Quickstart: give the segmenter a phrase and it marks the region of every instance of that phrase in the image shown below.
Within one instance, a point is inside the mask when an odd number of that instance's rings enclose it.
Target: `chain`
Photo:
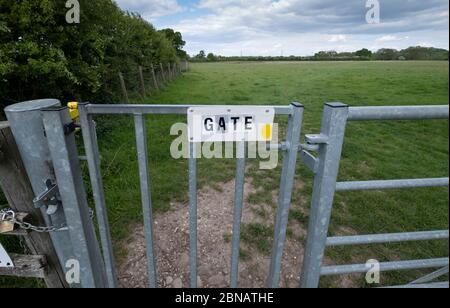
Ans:
[[[61,231],[65,231],[68,229],[66,224],[62,224],[59,226],[51,226],[47,227],[41,226],[36,226],[26,222],[21,222],[16,219],[16,214],[13,210],[9,209],[0,210],[0,221],[4,221],[12,223],[16,225],[21,229],[29,231],[33,231],[39,233],[48,233]],[[93,219],[94,217],[94,211],[90,208],[90,218]]]

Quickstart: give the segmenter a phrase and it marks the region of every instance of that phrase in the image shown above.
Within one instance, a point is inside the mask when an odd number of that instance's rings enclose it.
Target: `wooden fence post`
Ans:
[[[144,100],[146,96],[146,92],[144,79],[143,70],[142,66],[139,66],[139,74],[141,85],[141,87]]]
[[[165,75],[164,68],[162,63],[160,63],[161,74],[164,84],[165,84],[167,83]]]
[[[30,214],[34,224],[41,226],[46,225],[40,209],[35,208],[33,203],[34,195],[15,141],[10,129],[8,122],[0,122],[0,185],[5,195],[12,210]],[[22,235],[30,251],[36,257],[40,257],[37,255],[42,255],[46,257],[46,273],[44,276],[44,280],[48,288],[65,288],[69,287],[66,281],[64,272],[61,266],[49,234],[33,232],[28,233],[24,232]]]
[[[172,66],[170,62],[168,64],[168,71],[169,79],[172,80],[174,76],[173,77]]]
[[[155,72],[154,66],[152,63],[151,67],[152,75],[154,86],[157,91],[159,91],[159,87]]]
[[[123,95],[126,102],[126,103],[130,104],[129,99],[126,87],[124,78],[122,73],[120,71],[119,73],[119,77],[122,90]]]

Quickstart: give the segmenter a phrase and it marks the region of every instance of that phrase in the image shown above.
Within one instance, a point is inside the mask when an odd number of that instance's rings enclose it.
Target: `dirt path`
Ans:
[[[232,220],[234,203],[234,180],[220,185],[220,192],[209,187],[200,190],[198,196],[198,232],[199,242],[198,281],[199,287],[229,287],[231,251]],[[189,246],[188,209],[187,205],[179,204],[172,204],[169,212],[156,218],[154,223],[156,240],[158,281],[160,287],[189,287]],[[120,266],[119,280],[122,287],[131,288],[142,288],[147,287],[147,275],[144,231],[142,226],[137,226],[131,236],[124,244],[128,252],[127,262]],[[245,250],[248,257],[240,261],[239,270],[239,287],[252,288],[264,287],[267,278],[270,261],[270,254],[263,254],[256,248],[241,241],[241,248]],[[297,222],[290,221],[290,235],[287,240],[282,267],[281,287],[297,287],[303,253],[303,246],[298,239],[305,236],[305,229]],[[267,205],[253,205],[246,202],[244,206],[242,224],[255,223],[272,227],[275,219],[275,209]],[[248,182],[245,187],[245,201],[250,193],[255,193],[255,188]],[[266,215],[255,214],[262,209],[265,211]],[[272,197],[276,200],[276,194]]]

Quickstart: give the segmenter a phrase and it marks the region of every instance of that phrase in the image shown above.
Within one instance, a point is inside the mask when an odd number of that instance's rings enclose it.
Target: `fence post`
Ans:
[[[15,141],[10,129],[8,122],[0,122],[0,185],[2,190],[8,201],[9,206],[16,212],[29,213],[37,225],[45,225],[45,222],[39,209],[35,208],[33,203],[34,195]],[[47,260],[46,273],[44,279],[45,283],[48,288],[67,288],[68,285],[65,279],[65,274],[59,262],[56,252],[49,234],[47,233],[30,232],[23,236],[26,242],[28,248],[33,255],[45,255]]]
[[[101,243],[103,251],[103,255],[109,287],[112,288],[117,288],[117,277],[115,269],[115,264],[114,255],[112,249],[112,244],[104,191],[104,187],[101,172],[100,152],[99,150],[96,132],[95,124],[91,115],[89,115],[86,109],[86,103],[79,103],[78,107],[86,157],[88,164],[90,179],[96,210],[96,215]]]
[[[173,71],[174,77],[177,77],[178,75],[178,64],[175,62],[173,66]]]
[[[322,124],[321,133],[326,139],[326,143],[319,144],[319,164],[317,174],[315,175],[310,216],[308,230],[307,240],[301,277],[301,288],[317,288],[319,284],[321,273],[320,274],[325,251],[327,236],[331,215],[342,150],[348,115],[348,106],[341,103],[327,103],[325,107]]]
[[[158,91],[159,91],[159,87],[158,82],[156,77],[154,65],[153,64],[151,65],[152,77],[155,89]]]
[[[300,143],[300,139],[303,116],[304,108],[302,104],[297,103],[293,103],[291,107],[293,112],[289,117],[286,142],[287,146],[287,150],[284,156],[282,170],[277,214],[275,226],[275,230],[269,276],[267,283],[270,288],[278,288],[279,284],[281,269],[281,265],[285,241],[289,215],[289,211],[292,197],[292,193],[294,184],[297,160]]]
[[[164,85],[165,84],[167,83],[165,75],[164,68],[162,63],[160,63],[161,74],[163,81]]]
[[[169,81],[173,79],[171,65],[170,61],[167,65],[167,73],[168,79]]]
[[[74,134],[74,131],[66,131],[64,128],[72,122],[67,107],[54,107],[43,110],[43,119],[45,131],[48,137],[48,143],[65,214],[67,218],[67,223],[73,247],[75,258],[79,263],[80,267],[80,274],[81,286],[85,288],[103,288],[107,286],[107,281],[105,269],[100,250],[97,240],[88,205],[86,192],[80,166]]]
[[[188,161],[189,177],[189,238],[190,246],[189,250],[190,258],[190,288],[197,288],[198,247],[198,213],[197,204],[198,200],[197,193],[197,152],[196,143],[189,142],[189,157]]]
[[[122,73],[120,71],[119,73],[119,77],[122,91],[124,98],[126,102],[126,103],[130,103],[128,95],[124,78]]]
[[[55,178],[46,136],[44,132],[41,109],[61,105],[58,100],[50,99],[44,100],[29,101],[11,105],[5,108],[5,112],[13,135],[15,140],[35,196],[39,195],[47,189],[46,182],[48,180],[55,181]],[[68,231],[52,232],[50,235],[61,266],[65,266],[67,260],[73,259],[73,250]],[[41,209],[42,216],[47,226],[59,226],[66,223],[66,218],[62,208],[58,207],[55,213],[47,214],[46,210],[43,206]]]
[[[145,82],[144,81],[143,70],[142,66],[139,66],[139,74],[141,86],[142,93],[144,100],[146,96]]]

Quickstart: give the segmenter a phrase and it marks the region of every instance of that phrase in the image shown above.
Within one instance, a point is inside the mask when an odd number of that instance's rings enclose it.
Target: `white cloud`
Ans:
[[[179,12],[183,10],[183,7],[178,4],[177,0],[115,0],[122,9],[127,10],[133,12],[137,12],[141,14],[145,18],[151,19],[159,17],[165,16]]]
[[[405,44],[415,45],[425,41],[435,46],[448,48],[448,0],[379,0],[381,4],[381,23],[374,25],[366,23],[365,17],[367,10],[364,0],[217,0],[202,0],[183,9],[175,0],[119,0],[119,4],[127,4],[132,7],[140,8],[139,12],[145,11],[150,20],[154,21],[154,16],[160,16],[185,9],[189,11],[202,9],[202,15],[195,17],[181,18],[176,22],[157,22],[164,19],[156,19],[158,27],[170,27],[180,31],[187,42],[186,50],[193,55],[202,49],[225,55],[238,55],[242,49],[246,55],[279,55],[282,48],[285,55],[292,54],[310,54],[320,50],[333,50],[343,51],[359,49],[365,47],[375,49],[390,46],[409,47]]]
[[[397,36],[393,35],[386,35],[384,36],[383,36],[377,39],[378,42],[388,42],[397,41],[400,39]]]
[[[329,38],[328,42],[334,43],[337,42],[347,42],[347,36],[345,35],[340,34],[338,35],[333,35]]]

